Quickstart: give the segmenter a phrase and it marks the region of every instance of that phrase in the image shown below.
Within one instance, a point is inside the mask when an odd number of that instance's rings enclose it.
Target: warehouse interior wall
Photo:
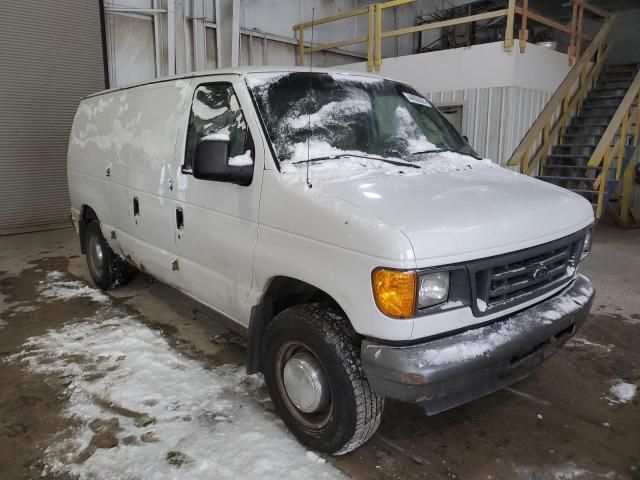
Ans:
[[[105,0],[107,38],[111,86],[120,86],[177,73],[227,67],[273,65],[294,66],[297,62],[297,39],[292,28],[295,24],[364,7],[372,3],[366,0]],[[415,24],[417,16],[436,10],[466,4],[470,0],[422,0],[383,11],[383,29],[388,30]],[[367,35],[368,21],[366,14],[314,27],[313,40],[317,45]],[[332,51],[313,53],[313,63],[319,67],[328,67],[352,63],[366,57],[366,44],[356,44]],[[414,54],[419,46],[419,35],[405,35],[383,40],[383,56],[392,57]],[[442,36],[439,29],[422,34],[422,43],[426,44]],[[311,39],[311,29],[306,29],[305,40],[309,45]],[[305,63],[309,64],[311,56],[307,55]]]

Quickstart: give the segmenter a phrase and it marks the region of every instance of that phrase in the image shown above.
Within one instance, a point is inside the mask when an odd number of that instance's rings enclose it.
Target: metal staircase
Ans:
[[[595,88],[589,91],[578,114],[572,117],[559,143],[553,146],[537,178],[571,190],[587,198],[594,205],[594,212],[597,208],[599,190],[592,187],[602,171],[603,166],[589,167],[589,161],[625,96],[640,68],[639,64],[607,65],[598,78]],[[603,208],[607,207],[621,180],[616,175],[616,167],[610,166],[606,175],[605,194],[603,201]],[[631,144],[633,140],[632,128],[627,130],[622,161],[622,171],[625,171],[635,151]],[[614,142],[618,142],[620,131],[614,138]],[[631,106],[637,108],[637,99]]]
[[[518,168],[523,173],[571,190],[587,198],[593,204],[596,220],[600,220],[606,211],[621,226],[626,228],[640,223],[640,214],[632,208],[635,164],[638,160],[640,139],[640,64],[608,65],[606,59],[612,47],[608,43],[608,37],[616,18],[609,17],[584,53],[579,58],[513,153],[507,165]]]

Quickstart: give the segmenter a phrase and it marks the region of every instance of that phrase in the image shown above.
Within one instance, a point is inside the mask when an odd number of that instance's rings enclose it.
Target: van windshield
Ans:
[[[409,86],[397,82],[353,74],[296,72],[286,73],[252,74],[247,77],[247,83],[253,95],[278,161],[292,163],[353,156],[409,162],[427,161],[435,152],[450,151],[478,157],[467,143],[437,109],[421,95]]]

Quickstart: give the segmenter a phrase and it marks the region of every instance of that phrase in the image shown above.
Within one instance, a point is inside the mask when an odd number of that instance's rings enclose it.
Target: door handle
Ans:
[[[139,201],[137,197],[133,197],[133,211],[134,217],[138,217],[140,214],[140,212]]]
[[[181,207],[177,207],[176,210],[176,225],[177,229],[182,230],[184,227],[184,217],[183,210]]]
[[[107,167],[105,171],[105,175],[106,177],[110,177],[111,173],[110,167]]]

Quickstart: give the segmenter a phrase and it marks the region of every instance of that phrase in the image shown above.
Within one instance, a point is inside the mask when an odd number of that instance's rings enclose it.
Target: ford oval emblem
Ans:
[[[540,266],[533,271],[532,278],[535,280],[541,280],[545,278],[548,274],[549,273],[549,269],[545,266]]]

